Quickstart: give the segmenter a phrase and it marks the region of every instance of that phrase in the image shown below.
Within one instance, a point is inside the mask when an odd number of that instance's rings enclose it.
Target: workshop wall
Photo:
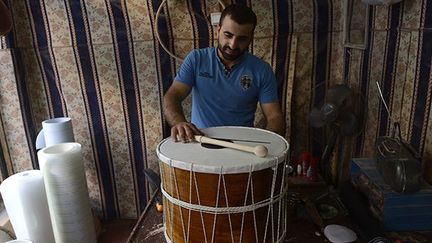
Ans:
[[[221,9],[219,1],[184,1],[168,0],[161,8],[159,17],[156,22],[156,13],[162,2],[157,0],[100,1],[38,1],[11,0],[6,1],[12,12],[14,27],[8,36],[0,39],[0,138],[9,174],[39,167],[34,142],[43,120],[61,116],[72,117],[76,141],[82,143],[88,184],[93,210],[105,218],[137,218],[150,197],[149,187],[143,175],[143,168],[159,169],[155,150],[158,142],[170,134],[162,113],[162,97],[172,81],[183,57],[192,49],[215,45],[215,28],[209,22],[210,13]],[[314,1],[292,0],[288,1],[252,0],[242,2],[252,7],[258,15],[258,24],[250,51],[271,64],[277,77],[282,107],[287,121],[287,137],[295,154],[309,150],[319,155],[326,143],[325,131],[310,128],[307,118],[309,111],[321,99],[332,84],[346,83],[365,95],[368,101],[368,116],[364,133],[350,141],[350,148],[340,145],[334,160],[344,156],[338,151],[345,151],[345,156],[372,156],[375,137],[388,133],[390,124],[378,98],[375,82],[380,82],[395,119],[401,120],[403,136],[424,155],[424,161],[430,161],[432,136],[429,131],[431,47],[422,43],[430,42],[431,4],[424,0],[407,1],[391,6],[370,7],[371,16],[368,22],[370,32],[367,50],[343,49],[343,0]],[[262,115],[258,112],[257,125],[262,126]],[[428,174],[432,174],[430,163],[425,162]],[[190,110],[189,99],[184,108]],[[166,52],[161,43],[173,54]]]
[[[368,100],[367,118],[365,129],[355,143],[355,153],[365,157],[373,155],[376,137],[392,134],[392,123],[380,99],[376,81],[380,84],[385,99],[389,107],[393,121],[400,121],[402,137],[410,143],[422,156],[426,180],[432,183],[432,148],[431,111],[431,101],[430,96],[431,92],[432,22],[432,1],[406,0],[390,6],[375,6],[370,8],[370,17],[368,23],[369,34],[367,48],[364,50],[346,49],[344,53],[344,62],[346,66],[344,73],[345,80],[360,91]]]

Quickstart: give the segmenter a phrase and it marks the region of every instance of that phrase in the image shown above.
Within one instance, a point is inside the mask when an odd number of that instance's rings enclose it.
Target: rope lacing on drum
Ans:
[[[170,167],[174,175],[174,182],[176,190],[177,196],[180,197],[179,189],[178,187],[177,176],[174,167],[172,165],[172,160],[170,160]],[[187,239],[185,230],[184,225],[183,213],[181,209],[179,209],[180,213],[180,217],[182,222],[182,225],[183,237]],[[173,225],[173,221],[171,221],[172,226]],[[162,187],[161,189],[163,190]],[[173,204],[172,207],[174,206]],[[172,215],[174,214],[173,212]]]
[[[275,162],[275,164],[272,168],[274,172],[273,174],[271,190],[270,196],[271,202],[269,205],[269,208],[267,212],[266,226],[265,228],[264,237],[263,239],[265,240],[267,236],[268,223],[269,221],[270,215],[271,213],[272,225],[274,227],[273,221],[274,223],[273,216],[273,200],[274,192],[276,181],[278,169],[277,168],[279,160],[276,156]],[[274,242],[274,230],[272,230],[272,242]]]
[[[163,188],[161,189],[162,193],[166,198],[168,200],[172,203],[187,209],[203,213],[216,214],[229,214],[247,212],[255,210],[269,205],[272,203],[280,201],[287,192],[286,186],[282,193],[275,196],[250,205],[245,206],[227,207],[215,207],[192,204],[173,197],[166,192]]]
[[[285,202],[281,202],[283,203],[279,203],[278,220],[277,222],[281,222],[281,212],[285,212]],[[282,171],[282,178],[281,185],[286,185],[285,184],[285,180],[286,166],[287,161],[286,158],[285,158]],[[277,236],[279,236],[280,230],[281,227],[278,224],[277,232]],[[283,186],[281,186],[280,191],[281,193],[283,189]]]
[[[201,203],[199,189],[197,180],[195,174],[196,173],[192,170],[193,168],[193,164],[191,164],[191,170],[190,170],[193,175],[195,187],[196,189],[197,199],[199,206]],[[207,237],[207,233],[205,226],[203,212],[199,210],[201,222],[204,236],[205,242],[206,243],[208,242]],[[178,204],[176,204],[180,206],[181,207],[183,206],[179,204]],[[193,205],[192,203],[191,205]]]
[[[278,172],[279,161],[279,157],[275,157],[275,165],[272,167],[273,173],[270,197],[262,201],[256,202],[253,187],[253,165],[250,166],[246,192],[243,206],[229,207],[228,195],[222,166],[220,169],[218,183],[216,202],[214,207],[201,205],[200,195],[196,177],[192,163],[189,178],[190,187],[189,192],[189,203],[176,198],[167,193],[162,186],[161,191],[165,198],[171,202],[171,233],[173,233],[173,210],[174,204],[179,206],[181,221],[184,222],[182,208],[189,210],[188,225],[187,230],[182,222],[182,227],[184,239],[189,243],[190,230],[191,211],[195,211],[200,213],[205,242],[208,242],[204,221],[203,214],[211,214],[215,215],[212,231],[211,242],[215,241],[216,217],[220,214],[228,214],[232,243],[234,240],[233,229],[231,219],[231,214],[242,213],[241,227],[239,241],[241,243],[243,236],[244,223],[245,213],[252,211],[254,221],[255,235],[256,242],[259,242],[256,221],[255,211],[260,208],[268,206],[267,217],[263,241],[266,240],[271,215],[272,233],[272,242],[278,242],[282,239],[286,233],[287,223],[280,221],[283,213],[286,221],[287,213],[284,209],[288,187],[285,182],[286,158],[283,164],[280,189],[278,194],[274,196]],[[273,205],[279,201],[278,220],[283,225],[277,227],[277,239],[275,241],[274,218],[274,212]],[[223,184],[225,197],[225,207],[218,207],[220,198],[219,195],[221,184],[221,180]],[[177,196],[180,197],[176,173],[174,167],[170,164]],[[198,205],[192,203],[192,184],[195,184]],[[249,192],[251,193],[251,200],[252,204],[246,206]],[[282,235],[278,234],[283,227]]]
[[[189,203],[192,203],[192,173],[189,173]],[[189,242],[190,231],[191,219],[191,212],[189,209],[188,214],[188,228],[186,242]],[[193,164],[191,164],[191,172],[193,169]]]
[[[222,180],[224,191],[225,205],[229,205],[227,193],[226,188],[225,178],[223,175],[223,166],[221,166],[219,173],[219,179],[222,179],[218,181],[218,188],[220,188],[220,184]],[[232,242],[234,242],[233,230],[232,225],[231,219],[231,215],[228,215],[228,218],[230,230],[230,234]],[[217,192],[217,193],[219,197],[219,189]],[[216,207],[218,205],[217,203]],[[216,228],[212,229],[215,230],[215,229]],[[215,216],[216,218],[216,215]]]
[[[257,222],[256,217],[255,210],[253,210],[252,213],[254,221],[254,225],[255,239],[257,243],[258,243],[258,230],[256,222]],[[251,198],[252,204],[255,204],[255,200],[254,187],[254,181],[252,175],[252,174],[250,174],[251,180]],[[252,171],[250,172],[252,173]]]
[[[249,169],[249,173],[247,185],[245,196],[245,198],[243,206],[246,206],[247,204],[247,196],[251,187],[250,186],[251,182],[252,184],[252,176],[253,168],[253,164],[251,164]],[[240,242],[241,242],[243,234],[244,222],[245,212],[243,212],[242,215],[241,227],[240,234]],[[254,199],[253,194],[253,190],[251,193],[252,202],[252,204]],[[256,230],[256,225],[255,227],[255,232]],[[234,238],[232,241],[234,242]]]
[[[216,193],[216,199],[215,206],[218,206],[219,204],[219,196],[220,186],[222,175],[222,167],[221,167],[218,179],[218,185]],[[212,241],[210,242],[214,242],[216,229],[216,223],[217,215],[215,215],[214,218],[212,232]]]

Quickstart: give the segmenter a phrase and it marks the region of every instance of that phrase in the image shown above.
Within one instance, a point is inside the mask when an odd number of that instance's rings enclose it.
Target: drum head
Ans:
[[[256,128],[224,126],[225,127],[215,127],[203,129],[204,135],[213,138],[230,140],[235,143],[242,144],[254,147],[260,145],[266,146],[268,150],[268,155],[263,158],[258,157],[251,153],[236,150],[229,148],[214,148],[203,145],[199,143],[189,143],[173,142],[170,137],[160,142],[157,148],[157,153],[160,160],[165,163],[177,168],[198,172],[222,174],[238,173],[262,170],[276,165],[284,161],[289,147],[287,141],[281,136],[275,133],[265,130]]]

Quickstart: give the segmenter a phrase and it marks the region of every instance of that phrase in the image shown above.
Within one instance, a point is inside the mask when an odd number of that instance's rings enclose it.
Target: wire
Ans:
[[[155,20],[155,34],[157,39],[159,43],[166,52],[172,57],[181,62],[183,61],[183,58],[181,58],[177,56],[169,50],[168,49],[163,43],[160,38],[160,35],[158,29],[158,21],[161,10],[163,5],[166,4],[167,0],[163,0],[160,5],[156,13]]]
[[[386,238],[378,236],[379,237],[376,237],[370,240],[368,243],[389,243],[390,241]]]
[[[381,89],[378,82],[376,82],[380,96],[383,103],[386,109],[390,119],[393,122],[394,121],[392,116],[391,115],[388,107],[383,96]]]
[[[222,7],[224,10],[226,6],[225,4],[222,0],[218,0],[218,2]]]
[[[163,5],[167,3],[167,0],[163,0],[157,10],[155,18],[155,34],[158,41],[162,48],[172,57],[181,62],[183,62],[184,59],[176,55],[168,49],[164,43],[161,40],[158,28],[158,22],[161,10],[162,10]],[[218,0],[218,2],[222,7],[224,10],[225,6],[225,5],[223,1],[222,0]]]

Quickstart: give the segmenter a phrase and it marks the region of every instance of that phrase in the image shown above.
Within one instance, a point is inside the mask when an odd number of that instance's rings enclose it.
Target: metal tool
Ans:
[[[241,139],[231,138],[227,138],[211,137],[207,137],[209,138],[221,140],[228,141],[238,141],[245,142],[258,143],[269,144],[272,142],[265,141],[249,140]]]
[[[143,169],[144,173],[150,183],[154,185],[160,192],[161,190],[161,179],[159,175],[151,169]],[[162,201],[159,195],[156,195],[155,199],[156,201],[156,208],[158,212],[162,212],[163,210],[163,206]]]

